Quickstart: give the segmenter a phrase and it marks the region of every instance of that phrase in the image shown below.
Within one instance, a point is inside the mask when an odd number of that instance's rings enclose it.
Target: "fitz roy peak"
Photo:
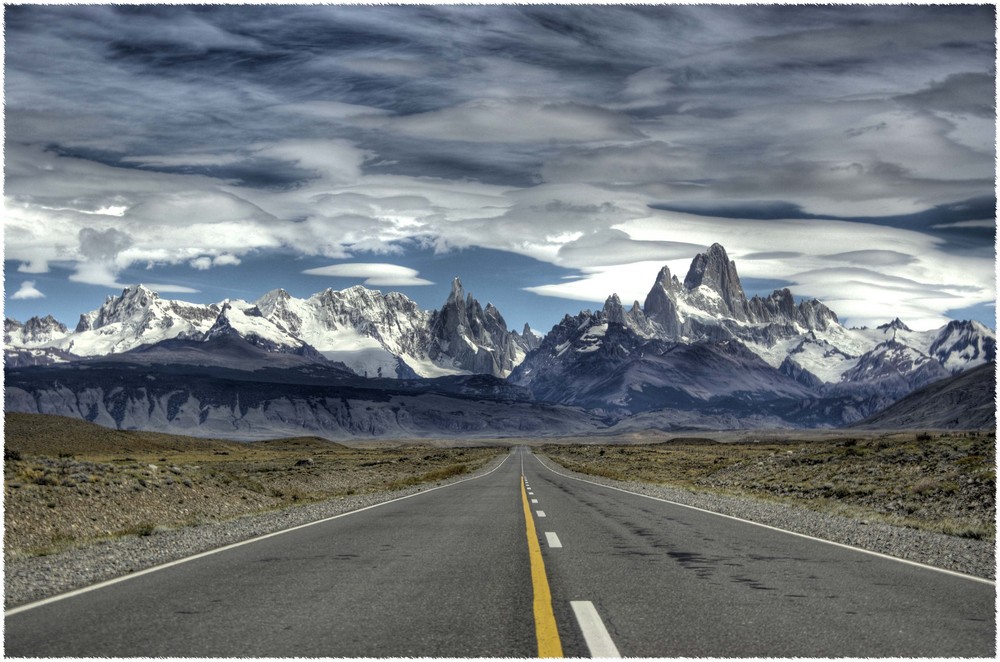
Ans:
[[[869,415],[915,389],[957,373],[995,360],[996,333],[977,322],[952,322],[938,330],[914,332],[898,321],[875,329],[842,327],[835,313],[815,299],[797,303],[788,289],[777,290],[767,297],[746,297],[734,263],[717,243],[695,258],[682,284],[665,266],[659,273],[642,307],[637,300],[627,311],[616,294],[608,297],[602,310],[565,317],[509,376],[511,382],[529,389],[540,400],[598,409],[612,416],[629,416],[643,411],[670,410],[655,424],[671,424],[681,412],[699,411],[704,416],[737,413],[745,424],[750,417],[761,425],[851,423]],[[803,405],[821,400],[823,405]]]
[[[645,300],[642,313],[655,325],[654,334],[662,339],[680,340],[731,336],[747,340],[768,341],[768,334],[786,335],[798,331],[825,331],[833,324],[840,324],[835,313],[815,299],[796,304],[789,289],[777,290],[765,298],[756,296],[748,300],[743,289],[734,263],[720,244],[713,244],[708,251],[695,257],[682,285],[666,266],[662,269]]]

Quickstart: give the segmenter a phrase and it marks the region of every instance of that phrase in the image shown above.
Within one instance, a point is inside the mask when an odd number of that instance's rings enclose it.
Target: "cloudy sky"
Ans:
[[[819,297],[851,325],[876,325],[898,316],[915,328],[937,327],[951,318],[978,319],[995,327],[995,11],[990,5],[944,6],[280,6],[55,6],[5,6],[5,309],[15,319],[50,313],[69,325],[128,283],[143,282],[170,298],[204,302],[255,298],[278,286],[298,296],[357,284],[403,292],[427,309],[443,304],[455,275],[482,301],[496,303],[511,327],[549,328],[564,314],[598,306],[611,293],[641,301],[664,263],[682,279],[693,256],[716,241],[726,246],[751,294],[788,286],[797,297]]]

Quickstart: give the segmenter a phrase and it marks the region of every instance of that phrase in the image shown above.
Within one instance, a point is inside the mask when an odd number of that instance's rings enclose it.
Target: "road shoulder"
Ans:
[[[427,491],[433,488],[475,478],[493,470],[509,456],[504,453],[475,471],[431,484],[420,485],[401,490],[346,496],[326,501],[218,522],[156,532],[151,535],[133,535],[70,549],[57,554],[19,559],[4,564],[4,607],[8,609],[228,545]]]

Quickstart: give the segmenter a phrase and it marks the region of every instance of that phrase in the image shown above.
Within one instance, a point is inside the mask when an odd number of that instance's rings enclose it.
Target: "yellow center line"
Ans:
[[[552,607],[551,595],[535,527],[524,484],[524,479],[522,474],[521,490],[529,552],[532,581],[534,594],[533,607],[539,658],[564,657]]]

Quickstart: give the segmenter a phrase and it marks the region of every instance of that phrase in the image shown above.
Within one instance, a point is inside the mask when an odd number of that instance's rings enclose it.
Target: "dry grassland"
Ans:
[[[613,479],[648,482],[695,490],[789,503],[821,511],[970,538],[995,540],[995,433],[904,433],[811,435],[809,441],[775,437],[759,441],[744,440],[724,443],[708,438],[677,438],[641,445],[631,438],[628,445],[546,445],[536,450],[572,470]]]
[[[110,430],[82,421],[50,415],[5,414],[4,470],[5,522],[4,556],[6,560],[53,553],[72,547],[131,534],[148,535],[160,530],[223,520],[347,495],[381,492],[435,481],[476,470],[508,448],[444,448],[431,445],[370,444],[366,447],[352,447],[312,437],[246,443],[200,439],[157,433]]]

